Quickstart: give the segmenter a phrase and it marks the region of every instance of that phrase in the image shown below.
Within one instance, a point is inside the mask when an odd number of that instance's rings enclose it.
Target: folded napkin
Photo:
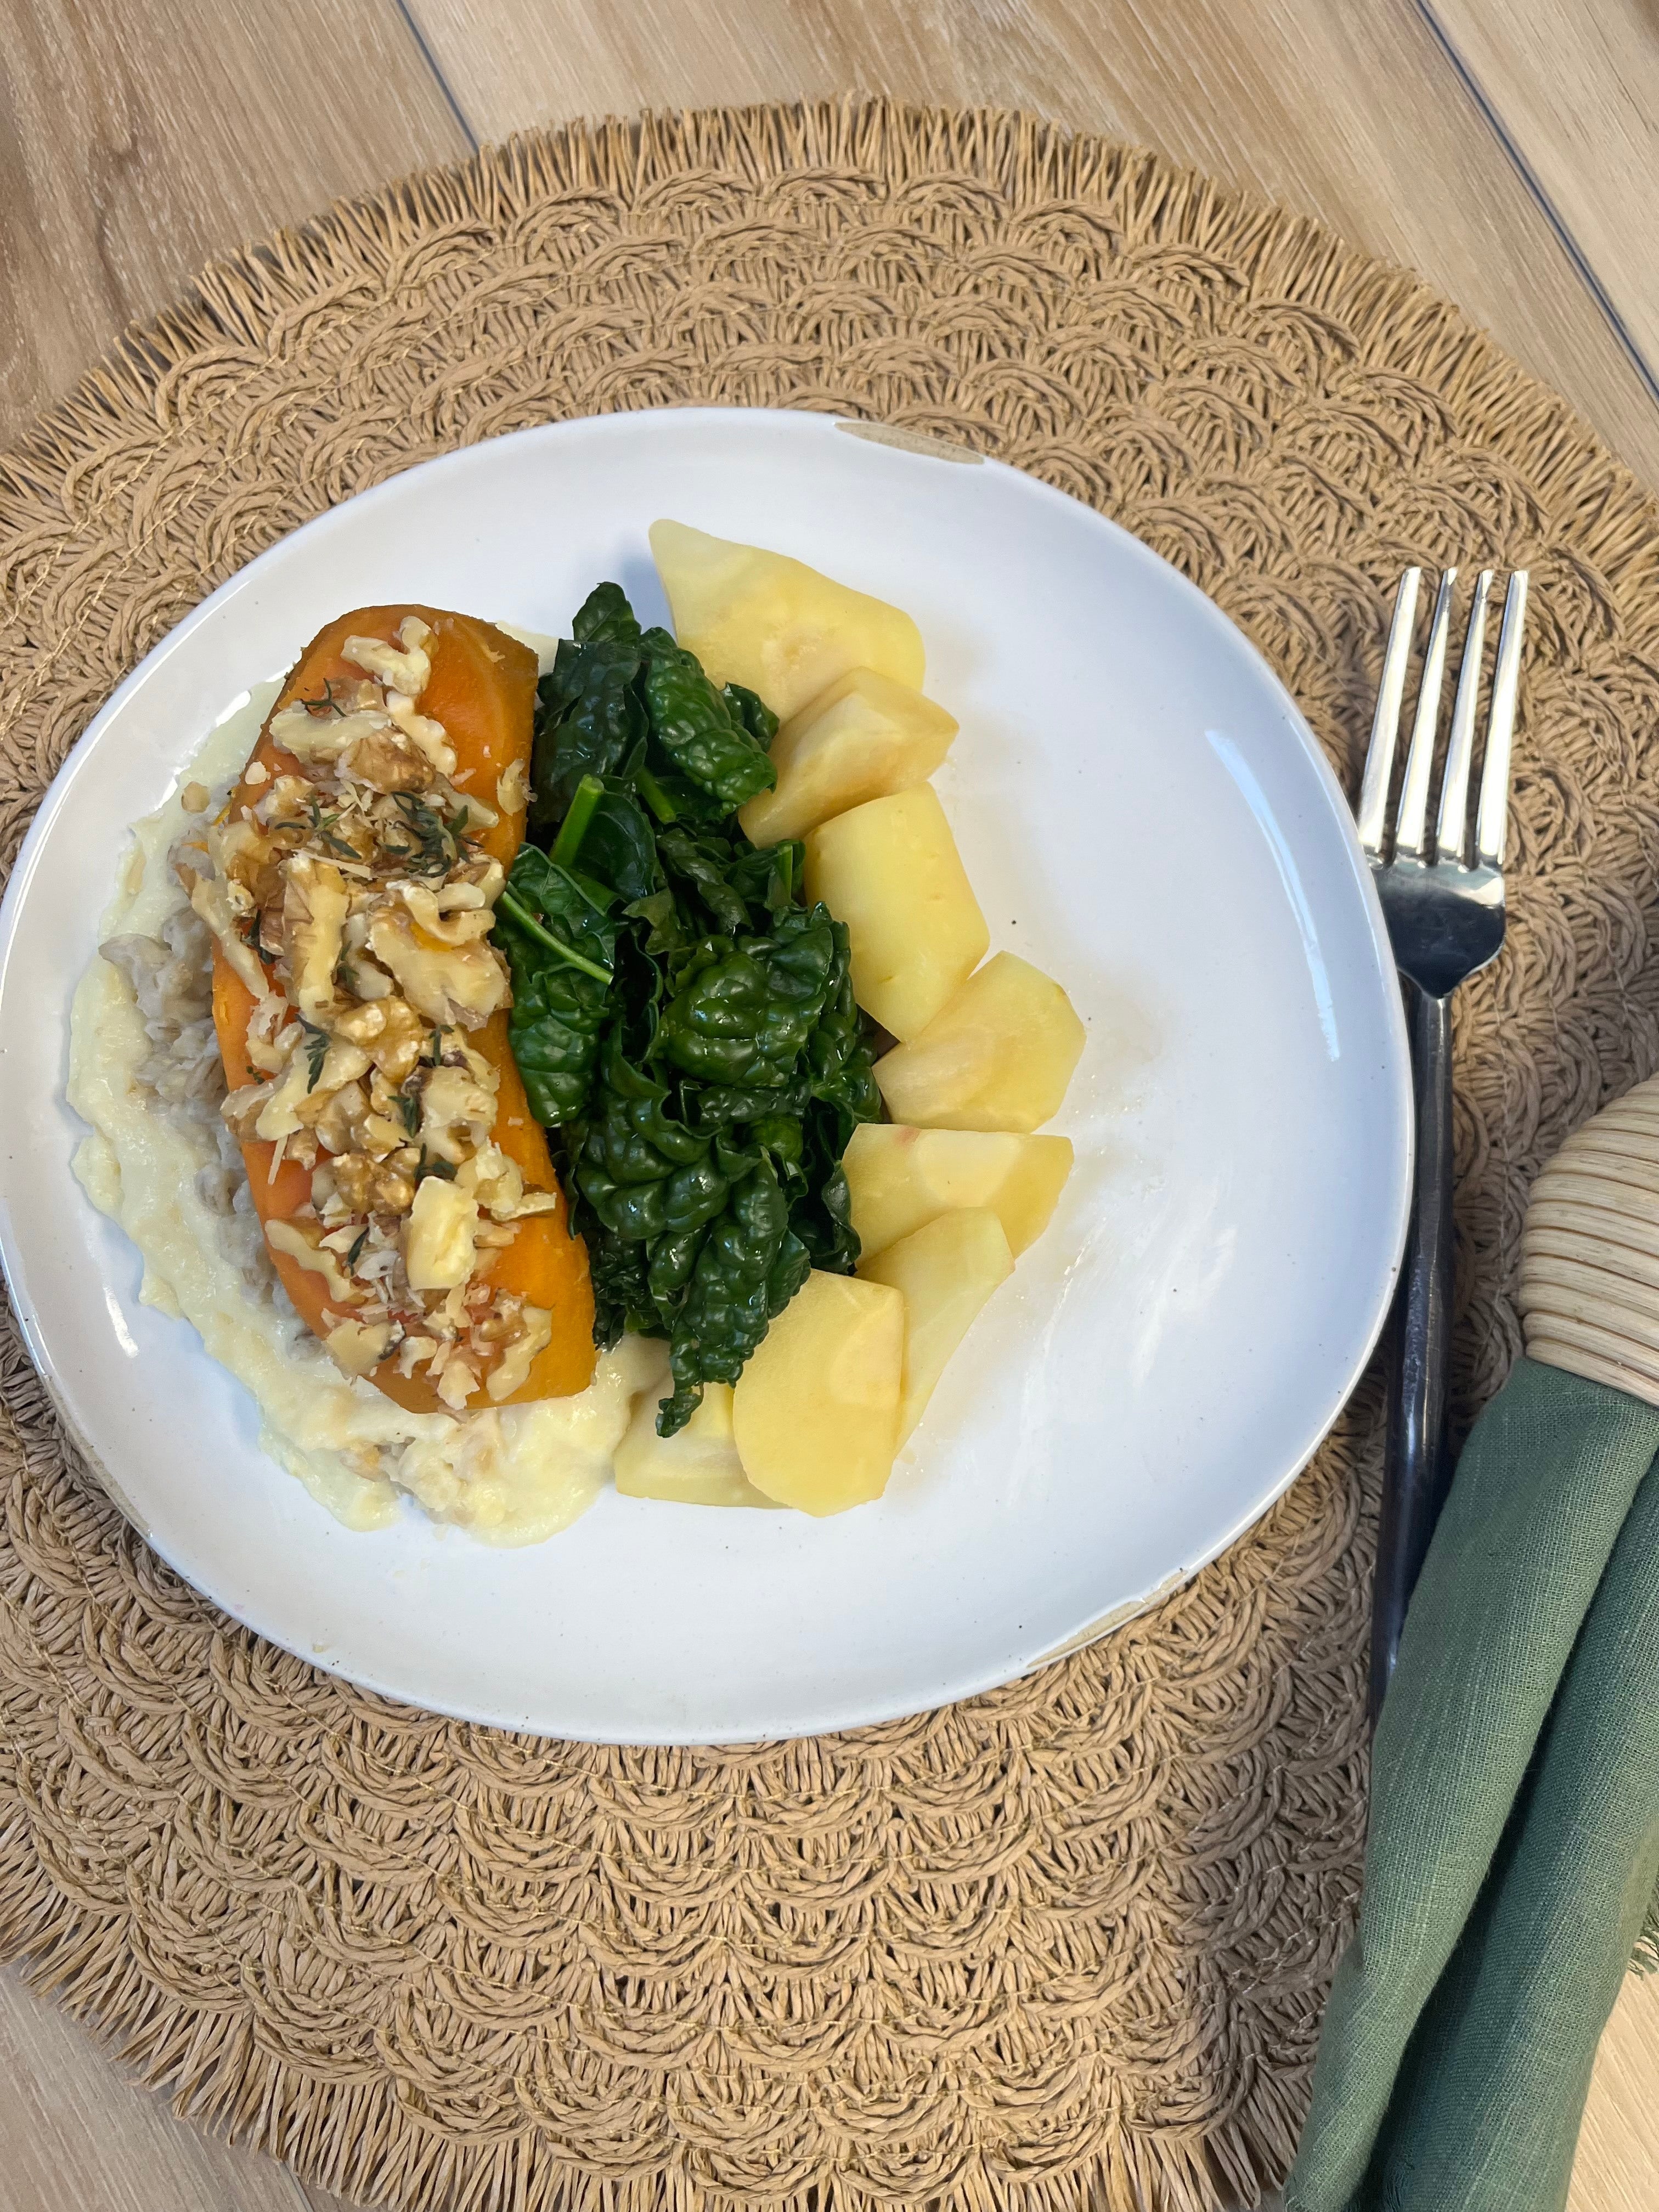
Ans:
[[[1405,1624],[1396,1673],[1377,1724],[1360,1920],[1334,1984],[1316,2065],[1310,2113],[1285,2194],[1285,2212],[1557,2212],[1564,2204],[1597,2040],[1639,1942],[1651,1954],[1659,1836],[1659,1080],[1630,1094],[1573,1138],[1535,1185],[1523,1237],[1521,1297],[1528,1351],[1470,1435]]]

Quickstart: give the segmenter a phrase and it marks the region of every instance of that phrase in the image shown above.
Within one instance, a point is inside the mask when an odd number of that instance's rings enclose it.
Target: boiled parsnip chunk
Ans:
[[[947,1212],[963,1208],[986,1208],[997,1214],[1014,1255],[1018,1256],[1046,1228],[1073,1164],[1073,1146],[1066,1137],[910,1127],[895,1123],[866,1123],[855,1127],[842,1161],[851,1197],[852,1222],[866,1260]]]
[[[702,1401],[684,1429],[666,1439],[658,1435],[655,1425],[662,1384],[637,1397],[630,1425],[617,1449],[614,1461],[617,1491],[623,1496],[716,1506],[770,1506],[774,1502],[755,1489],[746,1479],[733,1441],[732,1390],[727,1384],[706,1383]]]
[[[904,1349],[904,1300],[896,1289],[816,1270],[775,1321],[745,1367],[733,1393],[734,1436],[747,1479],[770,1498],[821,1517],[881,1496],[896,1448]]]
[[[739,812],[740,823],[752,842],[760,847],[800,837],[816,825],[870,800],[923,783],[943,760],[959,727],[954,718],[913,688],[866,667],[843,675],[782,726],[769,749],[778,778],[775,789],[757,794]]]
[[[876,1077],[892,1119],[925,1127],[1030,1133],[1058,1111],[1086,1041],[1084,1027],[1059,983],[1014,954],[1001,951],[968,980],[921,1034],[896,1048],[876,1064]]]
[[[943,808],[931,786],[926,784],[869,802],[818,826],[805,839],[805,889],[809,902],[822,900],[849,931],[853,990],[859,1005],[901,1040],[917,1037],[951,999],[982,957],[989,943],[989,931],[969,884]]]
[[[914,1431],[946,1364],[991,1293],[1013,1272],[1013,1255],[1000,1218],[988,1209],[964,1209],[943,1215],[860,1265],[862,1279],[888,1285],[902,1293],[905,1310],[904,1373],[897,1438],[901,1445]]]
[[[837,583],[789,556],[722,539],[672,520],[658,520],[648,533],[658,570],[670,603],[678,643],[695,654],[716,685],[732,681],[755,691],[786,722],[845,673],[862,666],[920,690],[926,665],[921,637],[912,618],[885,603]]]

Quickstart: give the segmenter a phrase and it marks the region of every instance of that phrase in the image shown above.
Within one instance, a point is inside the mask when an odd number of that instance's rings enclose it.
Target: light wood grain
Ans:
[[[1560,0],[1431,0],[1432,11],[1460,64],[1492,106],[1504,131],[1572,240],[1650,371],[1659,371],[1659,265],[1653,247],[1659,233],[1659,0],[1596,0],[1594,7],[1565,6]]]
[[[70,7],[0,0],[0,446],[95,361],[128,324],[165,307],[204,262],[247,240],[418,166],[465,155],[469,143],[395,0],[283,0],[274,7],[252,0],[92,0]]]
[[[1597,297],[1598,287],[1643,362],[1659,361],[1659,286],[1650,245],[1659,226],[1659,0],[0,0],[0,443],[87,368],[130,321],[159,311],[204,260],[344,194],[532,124],[640,109],[879,89],[920,100],[1024,105],[1078,127],[1129,137],[1325,219],[1359,246],[1419,270],[1577,404],[1639,473],[1659,483],[1659,406]],[[329,2212],[336,2203],[260,2156],[209,2141],[173,2115],[11,1971],[0,1984],[0,2212]],[[1569,2212],[1650,2212],[1659,2201],[1659,1984],[1628,1982],[1601,2044]]]
[[[1588,299],[1581,273],[1413,0],[564,0],[555,7],[498,0],[410,0],[426,40],[477,136],[492,139],[550,117],[871,90],[920,100],[1021,105],[1076,126],[1133,139],[1326,220],[1358,246],[1416,268],[1496,335],[1528,368],[1570,398],[1644,479],[1659,484],[1659,407],[1613,330]],[[1522,0],[1542,10],[1568,0]]]
[[[304,2186],[287,2167],[248,2151],[230,2147],[175,2119],[161,2099],[141,2089],[50,2001],[29,1989],[16,1969],[0,1970],[0,2203],[4,2212],[345,2212],[341,2200]]]
[[[1627,1978],[1599,2048],[1569,2195],[1567,2212],[1652,2212],[1659,2203],[1659,1977],[1644,1978]]]

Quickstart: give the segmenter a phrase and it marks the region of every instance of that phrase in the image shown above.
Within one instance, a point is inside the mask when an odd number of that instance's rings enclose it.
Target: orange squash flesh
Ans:
[[[502,812],[496,799],[499,776],[516,761],[529,769],[537,661],[528,648],[483,621],[416,605],[362,608],[331,623],[315,639],[286,680],[271,714],[297,698],[321,698],[325,684],[357,681],[362,673],[340,656],[347,636],[374,636],[395,644],[399,622],[413,614],[432,628],[430,679],[418,702],[420,712],[441,722],[458,759],[453,781],[463,795],[472,788],[501,818],[475,842],[508,868],[524,837],[525,808]],[[572,1232],[544,1132],[531,1113],[508,1041],[507,1012],[502,1010],[468,1040],[496,1071],[499,1085],[493,1140],[520,1168],[527,1190],[556,1192],[558,1208],[519,1220],[510,1243],[479,1255],[482,1279],[551,1313],[553,1334],[521,1386],[503,1401],[490,1400],[482,1377],[467,1410],[572,1395],[586,1388],[594,1370],[593,1304],[585,1245]],[[246,1060],[246,1038],[256,1000],[215,944],[213,998],[214,1022],[230,1088],[259,1080]],[[262,1223],[289,1218],[310,1201],[312,1171],[286,1158],[272,1178],[273,1144],[256,1139],[242,1145],[252,1200]],[[329,1302],[323,1277],[283,1252],[270,1252],[278,1275],[301,1318],[319,1336],[327,1334],[323,1315]],[[384,1393],[413,1413],[450,1412],[421,1374],[405,1378],[388,1359],[370,1377]],[[269,778],[301,772],[298,762],[270,739],[269,718],[248,763],[261,763]],[[241,781],[231,797],[232,812],[270,787]]]

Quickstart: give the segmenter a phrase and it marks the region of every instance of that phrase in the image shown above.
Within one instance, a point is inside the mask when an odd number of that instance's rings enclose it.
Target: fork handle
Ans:
[[[1402,977],[1413,1054],[1415,1105],[1416,1162],[1413,1195],[1393,1337],[1381,1515],[1373,1605],[1370,1696],[1370,1719],[1374,1724],[1392,1674],[1406,1612],[1449,1483],[1444,1438],[1454,1289],[1451,1039],[1449,997],[1435,997]]]

